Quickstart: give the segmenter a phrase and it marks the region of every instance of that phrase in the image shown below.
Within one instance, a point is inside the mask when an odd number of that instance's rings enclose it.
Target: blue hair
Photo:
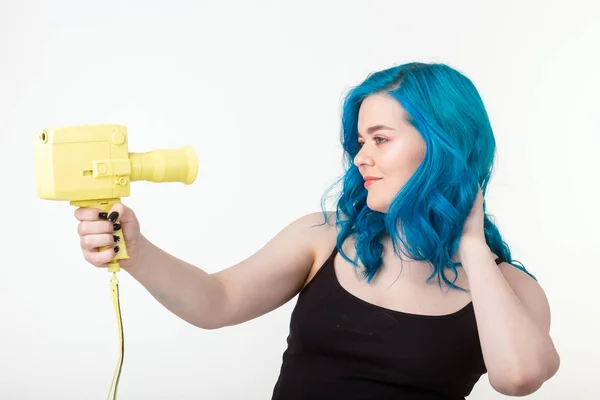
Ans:
[[[478,91],[469,78],[445,64],[412,62],[370,74],[364,81],[350,90],[343,101],[341,139],[344,155],[345,172],[333,186],[327,190],[322,199],[322,210],[326,223],[325,196],[337,184],[342,183],[342,190],[338,197],[335,214],[340,231],[337,237],[336,246],[343,257],[358,267],[358,258],[363,265],[363,276],[369,283],[382,265],[383,238],[391,237],[395,254],[403,254],[413,260],[429,262],[434,272],[427,278],[427,282],[437,276],[440,287],[442,279],[450,288],[465,290],[455,285],[459,264],[451,261],[457,250],[464,224],[474,202],[480,186],[485,199],[487,187],[493,172],[496,144],[487,112]],[[371,210],[366,203],[367,194],[362,176],[353,161],[359,150],[357,125],[359,109],[363,100],[374,93],[385,93],[396,99],[406,112],[408,120],[422,136],[427,146],[424,159],[413,175],[394,198],[386,213]],[[484,199],[484,227],[485,239],[490,249],[502,259],[536,279],[520,262],[512,260],[510,248],[504,241],[491,215],[487,213]],[[352,260],[343,252],[342,245],[349,236],[355,236],[356,259]],[[446,275],[447,268],[454,273],[452,282]]]

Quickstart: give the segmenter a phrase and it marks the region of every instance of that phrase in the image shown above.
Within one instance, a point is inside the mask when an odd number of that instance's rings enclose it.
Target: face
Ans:
[[[414,173],[424,158],[426,149],[426,144],[420,133],[406,120],[407,114],[398,102],[392,97],[386,94],[374,94],[364,100],[359,111],[358,122],[359,141],[360,150],[353,162],[358,167],[363,178],[375,178],[375,180],[366,180],[365,184],[368,192],[367,199],[367,204],[370,209],[386,213],[393,199]]]

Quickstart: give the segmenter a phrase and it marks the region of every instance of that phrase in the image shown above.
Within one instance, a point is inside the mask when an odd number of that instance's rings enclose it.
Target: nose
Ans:
[[[366,145],[363,145],[363,146],[354,158],[354,165],[359,168],[362,166],[373,166],[373,159],[371,155],[366,151]]]

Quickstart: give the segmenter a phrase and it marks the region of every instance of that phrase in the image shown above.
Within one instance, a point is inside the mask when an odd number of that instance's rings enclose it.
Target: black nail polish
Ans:
[[[115,246],[114,248],[114,252],[117,253],[120,249],[120,247],[119,246]]]
[[[117,223],[113,224],[113,227],[114,231],[117,231],[121,229],[121,225],[120,223]]]
[[[100,220],[106,220],[108,217],[107,213],[105,212],[100,212],[98,216]]]
[[[115,243],[120,241],[121,239],[119,236],[115,235],[113,235],[113,238]]]
[[[118,218],[119,215],[117,211],[113,212],[108,216],[108,220],[112,222],[116,222]]]

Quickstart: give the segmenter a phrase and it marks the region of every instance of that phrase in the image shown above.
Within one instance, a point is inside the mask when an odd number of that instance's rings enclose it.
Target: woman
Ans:
[[[212,275],[161,250],[142,235],[134,211],[119,203],[109,215],[92,209],[76,209],[84,259],[98,267],[104,267],[119,249],[112,236],[113,224],[121,223],[131,257],[120,265],[172,313],[200,328],[213,329],[239,324],[274,310],[299,294],[291,319],[289,341],[272,399],[464,399],[484,372],[495,390],[509,396],[522,396],[532,393],[556,373],[560,360],[549,333],[550,315],[548,302],[535,277],[513,261],[508,246],[485,211],[484,196],[492,171],[496,143],[484,105],[471,80],[444,64],[411,63],[374,73],[349,93],[344,103],[342,144],[348,163],[336,212],[311,213],[289,224],[253,256]],[[99,246],[112,246],[108,250],[98,251]]]

